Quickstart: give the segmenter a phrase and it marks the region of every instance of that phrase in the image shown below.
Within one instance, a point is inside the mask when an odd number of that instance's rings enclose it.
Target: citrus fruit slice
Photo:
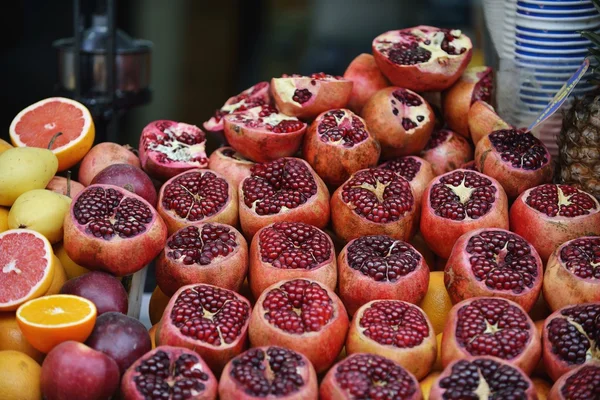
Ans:
[[[51,148],[59,162],[59,171],[64,171],[79,162],[92,147],[95,136],[95,126],[90,112],[83,104],[70,99],[59,97],[52,97],[37,102],[22,110],[13,120],[9,128],[10,138],[13,144],[18,147],[32,147],[47,148],[51,140],[59,132],[63,133],[56,138]]]
[[[26,301],[43,295],[51,285],[54,275],[54,261],[52,248],[48,240],[41,234],[32,230],[24,229],[14,229],[0,233],[0,311],[6,311],[15,310]]]
[[[41,367],[37,362],[27,355],[17,351],[10,350],[0,351],[0,382],[0,399],[5,400],[38,400],[42,398],[40,383],[41,375]]]
[[[23,334],[33,347],[46,354],[57,345],[65,341],[72,340],[80,342],[84,342],[91,333],[95,323],[97,312],[95,305],[89,300],[79,296],[58,294],[46,296],[31,300],[20,306],[16,313],[17,321]]]
[[[54,255],[55,268],[54,269],[54,276],[50,286],[46,292],[45,292],[44,296],[49,295],[59,294],[63,285],[68,281],[67,277],[66,272],[60,261],[56,255]]]

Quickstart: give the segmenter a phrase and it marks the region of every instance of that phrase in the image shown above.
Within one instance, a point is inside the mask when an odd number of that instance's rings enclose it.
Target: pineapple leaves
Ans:
[[[590,40],[595,46],[600,47],[600,34],[594,32],[588,31],[582,31],[580,35]]]
[[[593,3],[597,10],[600,12],[600,0],[592,0]]]

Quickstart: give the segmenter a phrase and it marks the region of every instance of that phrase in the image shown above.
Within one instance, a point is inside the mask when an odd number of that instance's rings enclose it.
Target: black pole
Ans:
[[[107,86],[107,90],[109,98],[110,112],[107,136],[108,140],[112,142],[118,142],[118,135],[116,103],[116,92],[115,71],[116,67],[115,63],[116,59],[116,17],[115,0],[107,0],[107,25],[108,33],[106,66]]]

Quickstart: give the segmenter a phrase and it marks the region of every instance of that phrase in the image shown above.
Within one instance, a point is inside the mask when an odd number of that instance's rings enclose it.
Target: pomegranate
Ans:
[[[564,374],[591,360],[600,361],[599,337],[600,333],[600,302],[568,306],[556,311],[545,320],[543,330],[543,358],[547,373],[555,381]]]
[[[546,262],[554,250],[569,240],[584,236],[600,236],[600,203],[591,195],[572,186],[566,185],[545,184],[524,191],[515,201],[510,210],[510,222],[511,230],[522,236],[536,248],[542,260]]]
[[[431,137],[425,148],[421,154],[423,158],[429,162],[432,166],[435,177],[459,168],[473,159],[474,154],[471,144],[463,137],[448,129],[441,129],[433,132]]]
[[[292,279],[278,282],[265,289],[258,299],[250,317],[249,336],[252,347],[265,346],[281,346],[304,354],[313,365],[318,374],[323,372],[331,366],[342,349],[348,328],[349,322],[346,311],[342,303],[333,290],[316,281],[305,279]]]
[[[223,372],[219,385],[219,395],[222,400],[233,399],[239,400],[252,399],[269,399],[273,398],[285,400],[302,400],[317,399],[318,391],[318,385],[316,373],[310,361],[303,355],[292,350],[274,346],[251,348],[230,361]]]
[[[380,90],[389,86],[389,82],[382,73],[372,55],[363,53],[356,57],[348,66],[344,74],[344,78],[353,82],[353,88],[347,107],[356,113],[360,114],[365,104],[371,96]]]
[[[385,32],[374,39],[372,44],[373,54],[378,65],[382,72],[394,85],[416,91],[442,91],[453,85],[462,75],[470,61],[472,54],[472,44],[469,38],[459,30],[442,29],[428,26],[418,26],[401,30]]]
[[[597,398],[600,393],[600,362],[592,361],[578,367],[562,376],[558,380],[553,386],[548,397],[551,400],[587,400]]]
[[[320,114],[310,126],[304,141],[303,156],[327,184],[334,186],[338,186],[345,181],[355,172],[359,170],[376,166],[379,159],[381,149],[379,144],[369,132],[363,119],[346,109],[336,109]]]
[[[334,245],[330,237],[321,230],[313,226],[299,222],[279,222],[264,227],[254,236],[250,248],[249,284],[254,298],[258,298],[266,288],[280,281],[298,278],[304,278],[317,281],[335,291],[337,280],[337,270]]]
[[[144,199],[122,188],[111,185],[91,185],[74,198],[64,222],[64,248],[67,254],[76,264],[84,266],[89,269],[102,270],[118,276],[129,275],[141,269],[158,255],[166,243],[167,228],[152,206]]]
[[[512,127],[500,118],[496,113],[492,106],[485,102],[480,100],[474,102],[468,112],[468,123],[470,136],[474,144],[477,145],[482,138],[497,130],[509,129]]]
[[[165,247],[159,256],[156,263],[156,282],[164,294],[171,297],[180,287],[191,284],[204,283],[235,291],[239,291],[246,276],[248,268],[248,254],[247,243],[241,234],[234,228],[225,224],[212,223],[187,226],[177,231],[168,239]]]
[[[470,137],[468,118],[469,111],[473,103],[477,101],[482,101],[487,103],[491,103],[493,98],[494,82],[493,70],[489,67],[484,66],[470,67],[465,71],[458,81],[443,94],[443,106],[444,120],[450,129],[466,138]]]
[[[407,243],[388,236],[380,235],[378,236],[364,236],[349,242],[340,253],[338,257],[339,294],[349,314],[353,315],[362,306],[370,301],[384,299],[407,301],[417,305],[424,297],[427,291],[429,282],[429,269],[420,253]]]
[[[473,171],[477,171],[474,160],[472,160],[468,162],[461,165],[460,168],[461,169],[469,170]]]
[[[223,131],[223,118],[227,115],[242,112],[252,108],[270,103],[270,87],[268,82],[260,82],[255,85],[245,90],[239,94],[228,99],[225,103],[208,121],[204,122],[203,126],[206,131],[217,133]]]
[[[395,87],[391,87],[381,90],[374,94],[365,105],[362,112],[362,116],[366,122],[370,132],[380,142],[383,159],[417,154],[424,149],[435,126],[435,115],[429,104],[418,94],[406,89]]]
[[[184,172],[168,180],[160,189],[157,210],[167,225],[170,234],[186,226],[203,224],[209,222],[218,222],[234,226],[238,224],[238,204],[237,189],[231,185],[225,177],[214,171],[199,169]]]
[[[445,326],[442,338],[442,364],[446,366],[457,360],[472,356],[491,356],[498,357],[522,369],[526,374],[530,375],[541,358],[541,339],[534,323],[521,306],[514,302],[503,298],[479,297],[460,302],[453,307],[448,317],[448,322]]]
[[[458,360],[447,366],[431,388],[429,400],[464,399],[507,399],[538,400],[536,389],[529,377],[519,368],[499,358],[486,356],[487,357],[470,357]]]
[[[296,158],[282,158],[268,163],[258,164],[253,167],[251,176],[243,180],[240,185],[239,208],[239,215],[242,229],[247,238],[251,239],[258,230],[263,227],[275,222],[303,222],[321,228],[325,227],[329,221],[330,212],[329,193],[324,183],[306,161]]]
[[[205,149],[206,143],[205,133],[196,126],[168,120],[158,120],[150,123],[143,130],[140,137],[139,152],[142,167],[151,177],[160,181],[165,181],[187,170],[198,168],[205,168],[209,165]]]
[[[505,191],[496,180],[474,171],[459,169],[447,173],[436,178],[428,185],[422,199],[422,210],[420,224],[420,230],[428,246],[441,258],[448,259],[455,243],[464,233],[481,228],[493,228],[508,229],[508,203]]]
[[[420,206],[422,197],[426,187],[430,181],[434,179],[433,167],[428,161],[416,156],[406,156],[393,159],[384,163],[380,164],[378,168],[392,170],[407,180],[412,188],[415,200],[418,206]]]
[[[154,207],[156,207],[157,199],[157,193],[153,183],[146,173],[139,168],[128,164],[113,164],[99,172],[92,180],[91,184],[108,184],[118,186],[138,195],[143,198]]]
[[[196,284],[181,287],[171,298],[158,325],[156,336],[157,345],[167,345],[187,348],[196,351],[209,366],[214,373],[218,375],[229,360],[244,351],[247,347],[247,333],[251,310],[249,301],[233,291],[206,284]]]
[[[251,167],[256,163],[246,159],[240,154],[235,151],[232,147],[222,147],[215,150],[209,157],[209,169],[213,170],[222,175],[227,177],[232,186],[237,189],[242,180],[251,175]]]
[[[215,400],[217,393],[217,380],[207,365],[198,354],[191,350],[179,347],[165,346],[159,346],[138,359],[126,372],[122,379],[121,392],[123,400],[170,399],[182,399]]]
[[[543,293],[546,301],[551,310],[555,311],[568,305],[592,302],[600,302],[600,235],[591,237],[583,237],[568,241],[557,248],[549,258],[544,275],[543,284]]]
[[[266,162],[294,155],[300,147],[308,125],[293,117],[281,113],[272,105],[263,105],[243,112],[230,115],[224,117],[224,129],[225,137],[232,147],[244,157],[257,162]]]
[[[280,78],[273,78],[271,81],[271,91],[276,104],[279,110],[284,114],[304,119],[312,119],[321,113],[331,109],[343,108],[347,105],[352,91],[353,85],[352,81],[339,76],[333,76],[321,72],[319,73],[314,73],[309,76],[304,76],[296,74],[290,75],[284,75]]]
[[[407,241],[415,234],[418,222],[417,206],[413,192],[407,180],[390,170],[374,168],[359,171],[354,174],[341,186],[334,193],[331,201],[332,223],[335,233],[343,240],[348,241],[366,235],[388,235],[397,239]]]
[[[319,398],[323,400],[379,399],[384,400],[422,400],[422,393],[418,381],[413,375],[398,364],[391,360],[379,355],[360,353],[351,355],[341,361],[331,368],[323,380],[320,387]]]
[[[141,168],[140,160],[129,145],[122,146],[116,143],[108,142],[103,142],[92,147],[82,160],[79,167],[78,180],[83,186],[89,186],[97,173],[109,166],[115,164],[129,164]]]
[[[397,363],[413,374],[420,380],[429,374],[435,362],[437,355],[436,335],[430,322],[423,310],[412,304],[403,301],[393,300],[375,300],[364,305],[357,311],[352,320],[346,343],[346,350],[347,354],[362,353],[367,353],[379,355],[387,358]]]
[[[51,180],[46,187],[46,189],[72,198],[82,191],[86,187],[76,181],[70,179],[70,171],[68,171],[69,177],[55,176]]]

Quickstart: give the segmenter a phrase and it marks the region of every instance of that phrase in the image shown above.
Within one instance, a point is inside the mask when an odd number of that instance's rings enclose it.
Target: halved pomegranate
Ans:
[[[321,113],[331,109],[344,108],[349,101],[353,86],[352,81],[339,76],[333,76],[321,72],[319,73],[314,73],[309,76],[304,76],[296,74],[288,75],[284,74],[281,78],[273,78],[271,81],[271,91],[276,104],[279,110],[286,115],[293,116],[303,119],[313,119]]]
[[[167,345],[187,348],[196,351],[206,362],[215,374],[219,375],[226,363],[247,348],[247,335],[250,316],[252,311],[249,301],[233,291],[206,284],[196,284],[182,287],[172,296],[157,327],[156,336],[157,345]]]
[[[123,376],[121,386],[121,396],[123,400],[172,399],[179,398],[183,399],[212,400],[216,399],[218,382],[206,363],[198,354],[191,350],[179,347],[165,346],[160,346],[147,353],[130,366]]]
[[[426,145],[435,126],[435,116],[431,107],[420,95],[407,89],[396,87],[391,87],[381,90],[371,97],[362,110],[362,116],[366,122],[369,130],[380,143],[382,152],[382,158],[387,159],[395,157],[418,154]]]
[[[516,199],[510,210],[510,222],[511,230],[522,236],[536,248],[542,260],[546,262],[554,250],[567,241],[584,236],[600,235],[600,203],[590,194],[574,187],[569,185],[544,184],[527,190]]]
[[[543,284],[543,293],[546,301],[551,310],[555,311],[565,306],[593,302],[600,302],[600,236],[589,236],[568,241],[560,246],[549,258],[544,275]]]
[[[170,297],[181,287],[190,284],[204,283],[239,292],[248,270],[248,250],[246,241],[236,229],[228,225],[213,222],[196,225],[187,226],[177,231],[168,239],[164,249],[156,260],[156,281],[163,293]]]
[[[441,129],[433,132],[429,141],[420,155],[432,165],[434,174],[437,176],[461,168],[462,165],[472,160],[474,155],[473,149],[470,143],[463,137],[448,129]]]
[[[600,362],[596,361],[591,361],[565,374],[559,378],[553,386],[548,397],[551,400],[586,400],[598,398],[600,391]]]
[[[418,221],[418,209],[413,192],[408,181],[392,171],[384,169],[372,168],[359,171],[354,174],[341,186],[334,193],[331,200],[332,224],[335,232],[341,239],[348,241],[366,235],[388,235],[400,240],[409,240],[416,232]]]
[[[463,235],[456,241],[445,268],[445,285],[454,304],[463,300],[481,296],[502,297],[516,302],[529,312],[540,296],[543,277],[543,264],[534,247],[520,236],[507,230],[488,228],[472,230]]]
[[[359,170],[376,166],[380,155],[381,149],[379,143],[369,132],[364,120],[347,109],[336,109],[320,114],[310,126],[305,138],[303,148],[303,156],[327,185],[338,186],[345,181],[355,172]]]
[[[305,160],[294,158],[282,158],[268,163],[258,164],[253,167],[251,176],[243,180],[240,186],[239,205],[239,215],[242,229],[247,238],[251,239],[257,231],[263,227],[275,222],[303,222],[321,228],[325,227],[329,221],[330,212],[329,193],[324,183]]]
[[[417,91],[442,91],[453,85],[462,75],[470,61],[472,54],[472,44],[470,39],[459,30],[444,29],[428,26],[418,26],[406,29],[386,32],[376,37],[372,44],[373,54],[378,65],[382,72],[394,85]]]
[[[435,178],[428,186],[423,196],[420,230],[428,246],[440,257],[444,259],[448,258],[456,241],[465,233],[480,228],[493,228],[508,229],[508,201],[504,190],[498,181],[474,171],[459,169]]]
[[[337,280],[337,270],[334,245],[330,237],[321,230],[313,226],[299,222],[279,222],[267,226],[258,231],[251,243],[250,252],[249,284],[254,298],[258,298],[266,288],[280,281],[298,278],[304,278],[317,281],[335,291]]]
[[[422,393],[417,379],[400,365],[391,360],[378,355],[361,353],[348,356],[331,368],[323,380],[320,387],[319,398],[323,400],[379,399],[384,400],[422,400]]]
[[[395,158],[379,165],[378,168],[391,170],[398,174],[407,180],[413,190],[415,200],[418,206],[420,206],[423,193],[429,182],[433,180],[435,176],[433,172],[433,167],[428,161],[416,156],[406,156],[404,157]]]
[[[206,134],[196,126],[184,123],[166,120],[158,120],[150,123],[144,128],[140,137],[139,150],[139,156],[142,168],[152,177],[160,181],[164,181],[190,169],[205,168],[209,165],[206,153]]]
[[[437,354],[436,336],[433,327],[424,312],[419,307],[403,301],[393,300],[375,300],[364,305],[357,311],[352,320],[346,343],[346,350],[347,354],[362,353],[375,354],[389,359],[399,364],[420,380],[429,374],[436,360]]]
[[[118,276],[129,275],[141,269],[158,255],[166,243],[167,235],[167,228],[152,206],[147,201],[123,188],[111,185],[91,185],[79,193],[72,201],[69,214],[64,219],[64,248],[72,262],[90,269],[106,271]]]
[[[317,399],[318,393],[318,385],[316,373],[310,361],[302,354],[289,349],[275,346],[267,346],[250,349],[231,360],[224,369],[219,385],[219,395],[221,400],[279,399],[284,400],[302,400]]]
[[[479,297],[463,301],[455,305],[450,312],[442,338],[442,346],[441,353],[443,366],[448,366],[451,362],[471,356],[492,356],[500,358],[520,368],[527,374],[531,374],[541,357],[541,338],[534,323],[521,306],[507,299],[487,297]]]
[[[353,86],[352,93],[347,107],[359,115],[364,105],[373,94],[386,87],[390,86],[389,82],[382,73],[375,61],[374,57],[370,54],[363,53],[356,57],[348,66],[344,74],[344,78],[353,81]]]
[[[474,144],[477,145],[480,140],[492,132],[505,129],[509,129],[512,127],[499,117],[496,113],[493,107],[484,101],[479,100],[474,102],[468,113],[468,123],[470,136]]]
[[[487,103],[491,103],[493,98],[494,84],[494,76],[492,68],[484,66],[467,68],[458,81],[443,94],[443,105],[444,121],[452,130],[466,138],[470,137],[468,121],[468,113],[473,103],[477,101],[483,101]]]
[[[267,162],[294,155],[300,147],[308,125],[294,117],[288,116],[278,111],[273,105],[263,105],[243,112],[225,116],[224,121],[224,131],[225,137],[231,146],[243,156],[256,162]]]
[[[250,176],[252,167],[255,163],[245,158],[231,147],[222,147],[215,150],[209,157],[209,169],[213,170],[226,177],[234,188],[237,190],[242,180],[249,176]]]
[[[218,222],[234,226],[238,224],[238,200],[237,189],[231,185],[225,177],[216,172],[209,170],[192,170],[180,174],[167,181],[160,189],[157,211],[167,225],[170,236],[176,231],[188,225],[198,225],[210,222]]]
[[[564,307],[556,311],[545,320],[543,331],[543,358],[545,367],[548,374],[555,381],[564,374],[591,360],[600,361],[600,302],[596,302]]]
[[[487,357],[470,357],[456,361],[447,366],[431,388],[430,400],[463,399],[504,399],[537,400],[537,396],[535,386],[525,372],[519,368],[499,358],[486,356]]]
[[[353,315],[361,306],[373,300],[385,299],[406,301],[417,305],[424,297],[427,291],[429,282],[429,269],[420,253],[407,243],[388,236],[380,235],[378,236],[364,236],[349,242],[339,254],[338,258],[339,294],[349,314]]]
[[[257,301],[250,319],[249,334],[250,342],[253,347],[262,346],[281,346],[304,354],[314,366],[318,374],[326,370],[334,363],[343,346],[349,324],[347,313],[342,303],[333,290],[316,281],[304,279],[293,279],[279,282],[265,289]]]

